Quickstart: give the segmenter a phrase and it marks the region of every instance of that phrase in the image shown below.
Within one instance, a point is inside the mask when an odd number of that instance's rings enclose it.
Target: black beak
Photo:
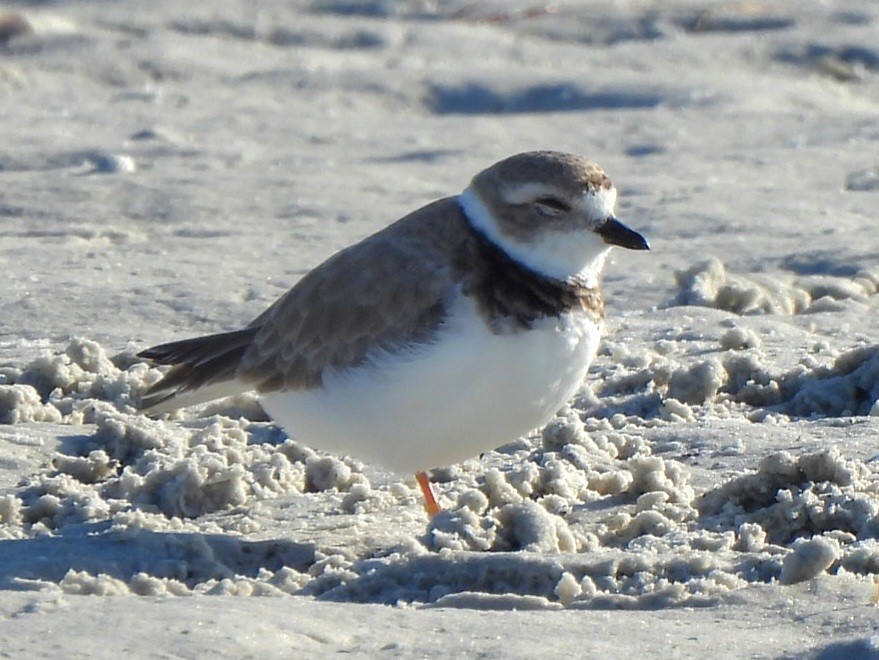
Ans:
[[[597,232],[604,240],[607,244],[635,250],[649,250],[650,248],[646,239],[637,232],[629,228],[611,216],[598,228]]]

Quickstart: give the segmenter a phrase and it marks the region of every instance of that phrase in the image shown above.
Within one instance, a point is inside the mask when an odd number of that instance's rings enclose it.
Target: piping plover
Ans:
[[[439,510],[424,470],[455,463],[510,441],[547,422],[577,392],[596,353],[604,311],[598,279],[611,245],[648,250],[647,240],[614,218],[616,190],[599,166],[574,155],[541,150],[512,156],[479,173],[460,195],[435,201],[324,261],[244,329],[160,345],[141,352],[139,356],[174,367],[142,397],[145,412],[162,412],[253,389],[270,416],[297,438],[322,449],[351,454],[398,471],[415,472],[431,515]]]

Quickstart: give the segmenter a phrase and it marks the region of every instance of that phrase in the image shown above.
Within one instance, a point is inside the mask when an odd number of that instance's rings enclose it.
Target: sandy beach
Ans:
[[[0,262],[6,278],[0,298],[0,656],[15,658],[327,657],[422,657],[879,658],[879,233],[879,5],[869,0],[826,2],[651,0],[558,3],[383,0],[26,2],[0,3]],[[618,216],[649,239],[651,252],[612,251],[604,276],[606,335],[582,389],[555,420],[480,457],[432,471],[444,512],[428,520],[414,479],[350,457],[316,451],[270,422],[251,393],[150,419],[136,409],[142,393],[164,373],[135,354],[156,343],[241,328],[328,256],[435,199],[460,193],[475,173],[508,155],[536,148],[572,152],[600,163],[619,189]]]

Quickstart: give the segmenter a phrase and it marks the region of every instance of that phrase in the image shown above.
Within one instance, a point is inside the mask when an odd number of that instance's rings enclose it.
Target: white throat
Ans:
[[[547,231],[542,233],[536,240],[523,243],[507,235],[501,228],[476,191],[469,187],[458,196],[457,200],[471,225],[512,258],[535,272],[563,281],[575,277],[588,287],[598,287],[600,274],[610,248],[594,232],[587,230],[572,232]]]

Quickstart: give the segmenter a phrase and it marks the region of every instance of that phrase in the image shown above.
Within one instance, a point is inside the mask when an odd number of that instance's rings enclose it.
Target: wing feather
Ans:
[[[457,274],[449,253],[461,249],[454,236],[467,236],[455,223],[464,219],[453,200],[442,200],[422,210],[431,214],[427,219],[422,214],[418,223],[411,222],[411,216],[336,255],[306,276],[282,298],[253,323],[259,330],[241,364],[240,375],[262,391],[278,389],[305,389],[319,385],[325,368],[344,369],[362,365],[377,348],[393,352],[414,344],[430,341],[442,323]]]
[[[454,199],[448,198],[425,207],[355,245],[339,252],[306,275],[289,291],[244,330],[168,343],[145,350],[138,355],[174,367],[143,396],[142,406],[155,413],[254,388],[262,392],[284,389],[307,389],[320,386],[325,369],[348,369],[365,363],[377,348],[392,352],[432,340],[443,321],[458,272],[459,254],[467,235],[464,216]]]

